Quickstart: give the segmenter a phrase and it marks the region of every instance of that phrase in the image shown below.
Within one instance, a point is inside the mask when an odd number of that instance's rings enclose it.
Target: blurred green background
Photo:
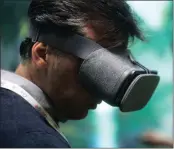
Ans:
[[[172,74],[173,70],[172,63],[172,35],[173,15],[172,11],[173,5],[173,1],[128,1],[128,2],[136,14],[139,23],[146,36],[147,40],[146,42],[135,41],[135,43],[129,46],[137,60],[149,68],[158,70],[159,74],[161,78],[160,83],[156,91],[152,97],[148,105],[141,111],[130,113],[121,113],[118,108],[113,108],[103,103],[94,111],[90,111],[88,116],[86,119],[79,121],[69,121],[65,124],[61,124],[61,129],[73,147],[134,147],[132,148],[141,147],[146,147],[139,142],[137,138],[147,131],[157,131],[165,134],[167,137],[172,138],[173,134],[172,111],[173,104],[172,99],[173,92]],[[1,68],[8,70],[14,71],[20,60],[19,53],[20,42],[27,36],[27,31],[28,25],[26,21],[26,17],[29,1],[25,0],[5,0],[3,5],[0,6],[0,23],[1,45]]]

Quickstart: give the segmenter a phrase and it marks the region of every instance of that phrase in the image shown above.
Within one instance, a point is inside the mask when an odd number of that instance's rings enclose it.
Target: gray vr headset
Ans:
[[[153,94],[159,82],[160,78],[157,74],[157,71],[153,71],[148,69],[136,61],[132,56],[129,50],[125,49],[116,49],[108,50],[104,48],[95,42],[87,38],[77,34],[68,34],[64,31],[60,29],[56,29],[56,31],[52,31],[45,28],[44,29],[33,27],[31,27],[30,37],[31,37],[33,42],[42,42],[56,48],[56,47],[62,51],[73,55],[83,60],[83,61],[79,70],[79,79],[83,87],[97,100],[102,100],[114,107],[119,107],[122,112],[126,112],[135,111],[142,109],[148,102]]]

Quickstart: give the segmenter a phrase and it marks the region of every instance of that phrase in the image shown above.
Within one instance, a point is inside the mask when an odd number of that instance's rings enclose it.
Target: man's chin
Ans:
[[[86,118],[88,114],[88,110],[85,111],[81,112],[80,112],[76,114],[72,115],[71,115],[70,119],[73,120],[80,120]]]

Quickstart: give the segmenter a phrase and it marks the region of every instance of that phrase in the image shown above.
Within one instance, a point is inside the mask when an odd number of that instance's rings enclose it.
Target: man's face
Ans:
[[[78,79],[78,74],[81,62],[83,62],[81,60],[73,56],[65,54],[65,55],[56,56],[55,54],[51,54],[48,56],[49,70],[48,68],[47,82],[48,86],[47,87],[47,93],[48,95],[51,99],[54,106],[56,107],[58,114],[61,114],[61,117],[64,117],[68,119],[81,119],[87,116],[89,108],[90,109],[95,109],[97,105],[97,103],[87,92],[80,84],[79,80]]]
[[[62,54],[56,54],[51,52],[50,54],[47,54],[47,57],[48,67],[46,79],[45,81],[47,86],[45,91],[51,99],[51,100],[57,111],[57,114],[64,118],[69,119],[81,119],[86,117],[89,109],[95,109],[97,106],[97,102],[81,85],[79,80],[78,79],[78,75],[80,67],[82,60],[81,60],[74,56],[66,54],[60,55]],[[88,37],[94,40],[96,36],[93,35],[95,34],[91,31],[93,30],[86,29],[84,30]]]

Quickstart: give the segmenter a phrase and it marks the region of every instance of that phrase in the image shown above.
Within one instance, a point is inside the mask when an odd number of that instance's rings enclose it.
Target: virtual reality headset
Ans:
[[[159,82],[160,78],[157,74],[158,71],[150,70],[136,61],[132,56],[130,50],[126,49],[116,49],[109,50],[104,48],[100,45],[93,41],[81,35],[77,34],[68,34],[67,31],[61,30],[62,29],[51,30],[33,27],[31,27],[30,37],[31,37],[33,42],[42,42],[58,49],[62,51],[73,55],[83,60],[79,70],[79,79],[82,86],[97,100],[102,100],[114,107],[119,107],[122,112],[126,112],[135,111],[142,109],[148,102],[153,94]]]

